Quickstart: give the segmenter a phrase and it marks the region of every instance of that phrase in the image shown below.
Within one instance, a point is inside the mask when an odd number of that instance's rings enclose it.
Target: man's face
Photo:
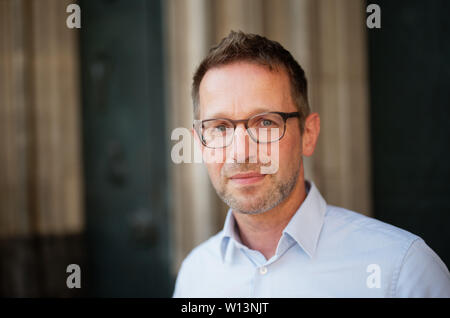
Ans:
[[[222,150],[224,158],[218,162],[212,162],[208,159],[206,164],[211,181],[219,196],[234,210],[241,213],[254,214],[265,212],[275,207],[291,193],[297,183],[301,164],[301,138],[298,118],[287,119],[285,136],[278,142],[278,158],[270,158],[277,161],[278,168],[275,173],[262,174],[260,169],[264,161],[259,157],[259,153],[254,154],[248,149],[256,147],[255,142],[249,137],[242,122],[237,126],[232,144]],[[234,120],[246,119],[254,115],[265,112],[296,112],[297,110],[292,100],[289,78],[284,69],[271,71],[265,67],[250,62],[238,62],[211,69],[207,72],[201,82],[199,90],[200,104],[200,119],[227,118]],[[202,147],[204,158],[212,158],[217,150]],[[268,149],[269,153],[277,145],[269,144]]]

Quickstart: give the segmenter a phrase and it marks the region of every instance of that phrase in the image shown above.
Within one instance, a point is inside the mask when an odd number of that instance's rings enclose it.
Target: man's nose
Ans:
[[[250,138],[248,134],[244,124],[242,123],[237,125],[234,133],[234,137],[232,147],[233,152],[232,157],[234,162],[241,163],[249,162],[250,153],[249,148]]]

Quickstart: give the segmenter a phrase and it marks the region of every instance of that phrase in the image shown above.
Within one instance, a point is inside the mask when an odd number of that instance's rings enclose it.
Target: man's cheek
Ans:
[[[275,174],[278,172],[280,160],[279,142],[273,142],[275,143],[264,144],[260,144],[258,148],[259,153],[258,154],[259,161],[261,164],[260,173],[265,174]]]
[[[226,151],[225,148],[221,148],[213,149],[205,147],[203,148],[203,152],[202,154],[204,163],[209,164],[221,164],[225,162],[226,155]]]
[[[210,176],[211,181],[215,186],[223,182],[222,181],[221,169],[223,165],[224,164],[213,163],[209,163],[207,164],[206,164],[209,176]]]

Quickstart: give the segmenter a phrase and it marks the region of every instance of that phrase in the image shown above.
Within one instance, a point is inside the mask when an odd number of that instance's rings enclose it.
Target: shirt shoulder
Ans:
[[[441,297],[450,298],[450,274],[445,264],[433,250],[421,238],[412,243],[402,261],[400,267],[399,274],[395,283],[393,294],[397,297],[434,297]]]
[[[327,233],[333,235],[333,240],[337,240],[339,246],[346,246],[352,249],[352,253],[364,255],[374,263],[379,263],[381,270],[388,273],[386,277],[388,283],[387,296],[392,297],[450,297],[450,275],[446,266],[436,253],[428,246],[422,238],[408,231],[373,218],[345,209],[333,206],[328,206],[324,224]]]
[[[405,246],[407,248],[416,240],[421,239],[420,237],[408,231],[395,226],[365,215],[339,207],[328,205],[325,217],[325,224],[328,228],[328,230],[338,233],[343,231],[347,235],[358,237],[366,240],[366,244],[374,243],[377,245],[390,243],[394,243]]]

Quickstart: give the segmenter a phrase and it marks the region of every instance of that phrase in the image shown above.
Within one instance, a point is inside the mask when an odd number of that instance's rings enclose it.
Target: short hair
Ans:
[[[192,95],[194,110],[194,118],[199,119],[199,90],[201,81],[208,70],[212,68],[230,64],[234,62],[245,61],[256,63],[267,67],[270,71],[279,70],[280,67],[286,69],[291,85],[291,93],[292,99],[300,114],[300,129],[303,134],[305,120],[310,112],[307,93],[307,81],[304,70],[288,51],[279,43],[268,39],[262,36],[248,33],[231,31],[226,37],[222,39],[218,45],[211,48],[208,54],[199,65],[193,77],[192,91]]]

